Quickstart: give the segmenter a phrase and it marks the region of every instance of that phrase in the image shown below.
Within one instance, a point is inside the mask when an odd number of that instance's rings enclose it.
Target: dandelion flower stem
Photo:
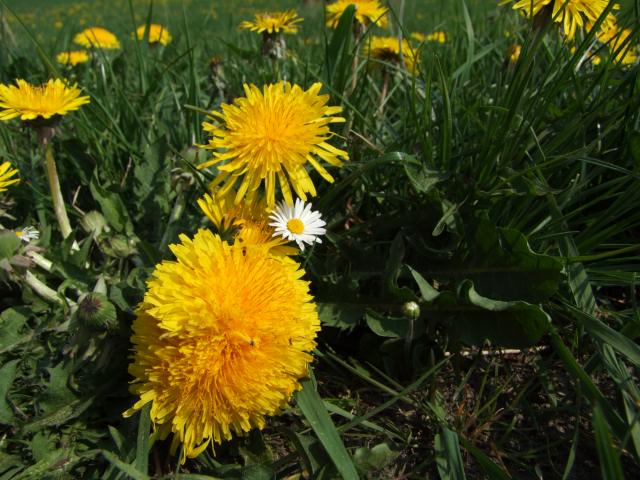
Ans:
[[[57,170],[53,153],[52,143],[48,142],[45,147],[45,169],[52,197],[54,211],[64,239],[66,239],[71,233],[71,228],[61,191]]]

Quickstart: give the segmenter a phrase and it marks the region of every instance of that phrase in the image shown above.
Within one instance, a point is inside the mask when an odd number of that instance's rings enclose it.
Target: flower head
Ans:
[[[273,34],[281,32],[288,34],[294,34],[298,32],[299,28],[297,24],[303,21],[294,9],[282,12],[272,12],[256,13],[254,21],[244,21],[240,24],[240,28],[253,31],[259,33],[265,32],[269,34]]]
[[[172,451],[183,443],[183,459],[198,456],[212,441],[218,443],[231,437],[265,425],[265,416],[277,415],[287,404],[293,392],[300,388],[299,379],[305,377],[320,326],[316,308],[300,265],[289,258],[270,255],[266,250],[229,245],[207,230],[200,230],[192,240],[182,234],[180,244],[170,246],[177,261],[164,261],[156,268],[133,326],[134,357],[129,369],[134,378],[132,391],[141,397],[125,415],[129,416],[151,401],[150,416],[162,439],[173,433]]]
[[[525,15],[531,17],[535,16],[545,9],[548,9],[551,16],[555,22],[561,24],[565,35],[570,39],[573,39],[578,28],[582,28],[588,23],[595,23],[596,21],[605,10],[610,2],[610,0],[517,0],[512,9],[523,11]],[[503,0],[500,4],[506,4],[511,2],[511,0]]]
[[[149,24],[148,40],[149,44],[157,44],[166,45],[171,42],[172,38],[170,34],[166,28],[161,25],[157,24]],[[146,24],[139,26],[136,30],[136,36],[138,40],[143,40],[145,36],[146,32]]]
[[[274,222],[269,224],[275,228],[274,236],[280,236],[289,241],[295,241],[298,245],[301,251],[304,251],[304,244],[312,245],[315,243],[322,243],[319,237],[325,234],[327,230],[323,227],[327,224],[322,220],[321,215],[318,211],[311,211],[312,206],[311,203],[305,205],[301,199],[296,199],[295,205],[292,206],[283,201],[278,206],[269,218]]]
[[[426,36],[426,40],[432,42],[441,43],[446,43],[447,39],[447,34],[443,31],[437,31],[431,33]]]
[[[638,46],[629,40],[633,32],[630,28],[623,29],[618,26],[614,16],[611,14],[609,21],[603,23],[603,27],[597,35],[598,40],[603,43],[608,45],[615,62],[627,65],[635,63],[638,58]]]
[[[45,84],[41,86],[34,86],[19,78],[14,85],[8,85],[0,84],[0,120],[9,120],[19,116],[22,121],[33,120],[39,117],[47,119],[57,115],[64,115],[70,111],[76,110],[90,101],[89,96],[80,96],[80,90],[74,85],[69,87],[60,79],[51,79]]]
[[[8,162],[3,162],[0,166],[0,192],[6,191],[8,186],[19,183],[20,179],[18,178],[11,178],[18,174],[18,170],[11,168],[11,164]]]
[[[106,29],[99,27],[90,27],[75,35],[74,40],[73,38],[74,43],[78,44],[86,48],[93,48],[110,50],[111,49],[120,49],[120,43],[116,36]]]
[[[236,99],[232,105],[222,104],[222,113],[213,111],[211,116],[220,121],[216,124],[204,123],[203,128],[212,135],[205,148],[214,150],[213,158],[201,164],[199,169],[216,165],[219,172],[212,184],[212,189],[222,184],[221,191],[223,195],[240,182],[235,199],[236,205],[247,195],[254,196],[261,184],[265,183],[267,206],[275,206],[276,181],[288,203],[293,203],[291,187],[299,197],[306,200],[307,195],[316,196],[315,187],[306,168],[309,163],[326,181],[333,182],[333,178],[318,160],[322,160],[339,168],[348,157],[348,153],[327,143],[332,135],[329,127],[331,123],[344,122],[344,118],[332,116],[341,112],[343,108],[327,106],[329,95],[318,95],[322,85],[316,82],[306,91],[285,81],[264,86],[262,90],[254,85],[244,85],[246,97]]]
[[[400,64],[404,63],[409,71],[414,72],[418,62],[418,52],[404,39],[400,42],[397,37],[388,37],[372,36],[366,46],[366,54],[372,58],[385,62]]]
[[[219,234],[225,238],[231,238],[236,243],[243,246],[262,247],[274,254],[285,255],[292,255],[297,254],[297,249],[285,246],[286,240],[279,238],[273,238],[273,228],[269,225],[268,208],[264,199],[256,198],[246,198],[238,204],[234,203],[236,193],[233,189],[221,194],[220,190],[207,194],[198,200],[198,204],[203,212],[215,226]]]
[[[39,239],[40,234],[38,230],[32,226],[28,226],[20,230],[16,230],[15,235],[21,240],[26,243],[29,243],[30,241]]]
[[[59,53],[56,57],[57,62],[66,65],[70,65],[75,66],[79,64],[87,62],[89,60],[89,56],[87,52],[83,50],[73,51],[63,52]]]
[[[387,16],[387,9],[383,7],[378,0],[337,0],[326,7],[327,26],[331,28],[336,28],[341,17],[349,6],[352,5],[356,6],[355,17],[356,21],[365,26],[374,23],[382,28],[386,28],[388,23]]]

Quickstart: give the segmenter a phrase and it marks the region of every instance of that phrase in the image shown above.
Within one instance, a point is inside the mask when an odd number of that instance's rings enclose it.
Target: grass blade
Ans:
[[[435,450],[437,470],[442,480],[465,480],[466,478],[464,471],[464,464],[461,456],[458,435],[453,431],[442,425],[442,429],[435,439]]]
[[[354,465],[328,413],[324,404],[311,379],[307,379],[302,382],[303,389],[295,394],[297,404],[329,456],[344,480],[356,480],[359,478]]]

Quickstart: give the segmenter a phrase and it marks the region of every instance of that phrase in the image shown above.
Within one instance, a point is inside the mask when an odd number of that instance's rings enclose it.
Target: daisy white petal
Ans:
[[[284,201],[277,205],[276,209],[271,213],[269,217],[272,221],[269,225],[275,228],[275,232],[272,236],[281,236],[287,240],[296,242],[301,251],[304,251],[305,244],[312,245],[315,243],[321,243],[319,236],[326,234],[326,229],[322,228],[327,224],[322,219],[320,213],[312,210],[312,206],[310,203],[306,204],[301,199],[297,199],[293,205],[289,205]]]

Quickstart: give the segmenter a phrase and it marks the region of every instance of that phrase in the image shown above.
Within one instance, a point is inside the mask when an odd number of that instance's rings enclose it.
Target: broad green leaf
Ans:
[[[405,248],[402,233],[398,233],[391,244],[389,255],[386,262],[384,274],[384,278],[385,292],[396,301],[400,302],[415,301],[416,299],[415,294],[409,289],[405,287],[399,287],[397,281],[403,267],[402,262],[405,255]]]
[[[17,368],[20,361],[19,359],[15,359],[4,364],[0,369],[0,423],[3,424],[13,425],[15,421],[12,408],[10,406],[7,401],[7,394],[17,374]]]
[[[32,333],[30,332],[22,334],[20,332],[25,325],[28,319],[28,311],[24,308],[20,307],[18,308],[11,308],[7,309],[0,314],[0,351],[7,351],[18,345],[24,341],[24,339],[28,339],[32,337]]]
[[[456,305],[445,306],[451,313],[447,318],[451,337],[469,345],[481,345],[485,340],[489,340],[494,346],[520,348],[535,345],[548,330],[550,323],[550,316],[539,307],[522,301],[505,302],[484,297],[477,292],[474,285],[468,284],[461,288],[462,296]],[[451,296],[439,297],[451,303]]]
[[[109,223],[116,231],[129,234],[133,233],[133,227],[126,207],[118,193],[108,190],[101,185],[96,172],[92,178],[90,185],[90,190],[94,198],[100,205],[103,215]]]
[[[318,302],[317,304],[319,317],[323,325],[334,327],[345,330],[352,329],[359,324],[364,314],[364,310],[363,306],[354,304],[338,302],[334,303],[330,302]]]
[[[562,262],[558,259],[547,255],[537,254],[530,249],[526,237],[516,230],[496,227],[487,219],[480,219],[472,240],[473,257],[465,266],[460,274],[473,280],[480,295],[499,300],[520,300],[531,303],[536,303],[546,300],[555,293],[562,278]]]
[[[430,169],[423,165],[410,162],[404,162],[403,164],[407,177],[416,191],[422,193],[429,193],[437,184],[446,180],[449,178],[449,174]]]
[[[303,388],[295,394],[296,403],[300,409],[337,469],[342,476],[344,480],[357,480],[359,477],[352,461],[322,401],[310,378],[301,382]]]
[[[408,267],[409,270],[417,284],[421,294],[422,299],[427,302],[431,302],[435,300],[441,293],[433,287],[421,274],[412,268]]]
[[[21,241],[16,235],[13,231],[4,231],[0,233],[0,260],[7,258],[11,258],[18,250],[20,246]]]
[[[391,449],[388,443],[384,442],[374,446],[371,448],[365,447],[361,447],[356,450],[353,457],[355,465],[359,472],[363,473],[380,470],[390,464],[400,453]]]

